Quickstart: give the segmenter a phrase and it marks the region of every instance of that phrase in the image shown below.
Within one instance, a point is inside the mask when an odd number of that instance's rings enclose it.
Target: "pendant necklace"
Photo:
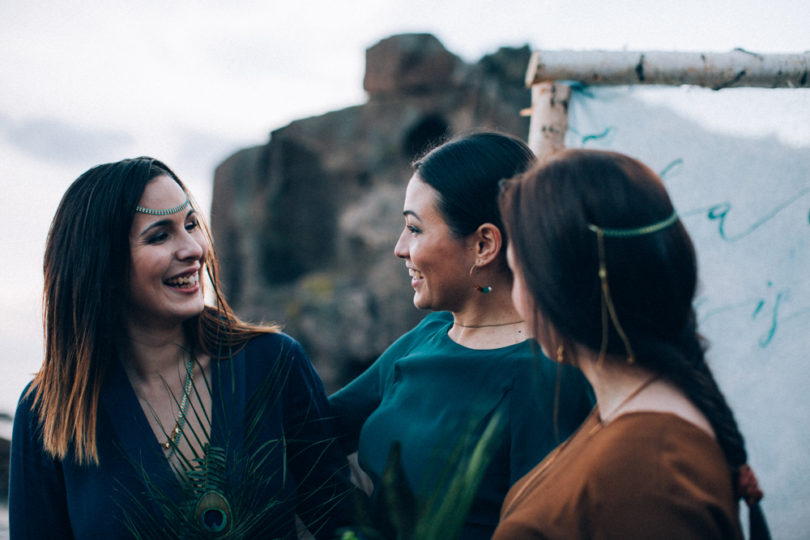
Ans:
[[[182,397],[180,403],[180,409],[176,419],[175,426],[165,442],[160,445],[166,450],[171,450],[168,457],[172,457],[176,451],[179,443],[182,438],[186,419],[186,410],[193,380],[192,374],[194,364],[192,355],[189,355],[185,362],[185,367],[186,373]]]

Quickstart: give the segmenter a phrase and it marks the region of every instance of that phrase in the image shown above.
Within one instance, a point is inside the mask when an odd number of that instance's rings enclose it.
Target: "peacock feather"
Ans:
[[[299,512],[300,524],[315,535],[326,524],[327,517],[351,490],[337,475],[314,487],[317,495],[299,488],[306,478],[297,478],[295,500],[290,501],[291,464],[302,458],[314,470],[325,453],[337,443],[334,438],[302,441],[305,428],[313,422],[326,422],[310,411],[301,411],[302,423],[286,426],[279,438],[260,440],[258,435],[264,422],[279,422],[274,415],[290,375],[289,362],[280,355],[256,390],[246,404],[243,418],[225,420],[227,426],[237,421],[244,422],[244,438],[237,444],[230,435],[224,436],[225,445],[213,444],[211,416],[199,404],[202,391],[212,397],[212,406],[225,408],[223,403],[215,403],[211,382],[206,378],[202,387],[192,386],[196,399],[189,401],[196,422],[187,423],[186,437],[196,442],[190,455],[176,454],[177,459],[171,466],[176,482],[168,486],[158,478],[152,476],[141,466],[136,467],[143,480],[145,494],[127,493],[122,506],[128,531],[137,539],[234,539],[296,537],[295,532],[289,530],[290,514],[298,504],[307,510]],[[323,491],[333,494],[324,499]],[[228,386],[220,394],[233,390]]]
[[[197,497],[194,513],[196,524],[200,529],[213,537],[219,537],[228,533],[233,523],[233,517],[230,505],[224,494],[227,480],[226,473],[226,459],[224,449],[205,445],[202,458],[195,458],[196,466],[189,471],[187,486],[193,493],[189,498]]]
[[[190,426],[186,436],[197,442],[198,453],[190,456],[179,454],[173,469],[180,490],[167,488],[140,468],[147,494],[127,494],[124,520],[135,539],[228,539],[277,538],[288,502],[279,487],[290,482],[290,463],[326,453],[337,441],[332,438],[304,443],[303,426],[291,426],[276,440],[262,440],[258,438],[263,423],[270,421],[290,374],[285,363],[279,359],[248,403],[244,417],[244,446],[240,452],[230,445],[220,446],[212,444],[211,419],[204,410],[194,405],[191,412],[198,421]],[[313,504],[309,499],[316,496],[318,486],[310,492],[298,492],[298,501],[310,510],[299,515],[304,528],[316,535],[321,531],[328,514],[349,499],[353,504],[351,516],[343,521],[353,524],[341,530],[341,540],[450,540],[459,538],[475,494],[489,464],[501,442],[505,406],[503,400],[480,429],[468,429],[468,436],[458,442],[451,458],[438,476],[438,488],[430,497],[420,499],[414,495],[402,466],[400,445],[394,444],[390,450],[385,470],[377,489],[379,496],[372,501],[359,491],[341,484],[328,499]],[[202,388],[193,387],[196,398],[192,403],[200,403],[198,391],[214,396],[211,385],[207,379]],[[314,416],[307,410],[302,410],[304,419]],[[284,464],[276,468],[267,466],[275,461]],[[329,418],[318,418],[315,422],[330,422]]]

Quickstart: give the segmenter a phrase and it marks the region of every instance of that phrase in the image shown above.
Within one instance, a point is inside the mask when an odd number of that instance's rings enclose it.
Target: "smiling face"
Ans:
[[[189,205],[171,213],[156,215],[139,211],[135,213],[130,232],[131,267],[130,272],[130,299],[128,315],[131,322],[143,325],[177,325],[201,312],[205,306],[201,283],[203,262],[207,254],[208,244],[200,227],[195,211]],[[178,184],[168,176],[163,175],[153,179],[147,184],[139,203],[139,207],[155,211],[174,209],[184,205],[188,197]]]
[[[407,186],[404,206],[405,226],[395,246],[394,255],[405,260],[411,278],[411,284],[414,290],[414,305],[420,309],[457,311],[474,291],[468,273],[474,262],[475,252],[465,241],[454,236],[438,210],[436,190],[421,180],[415,173]]]

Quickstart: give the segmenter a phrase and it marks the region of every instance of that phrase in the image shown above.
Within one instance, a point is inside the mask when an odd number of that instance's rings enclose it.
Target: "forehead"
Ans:
[[[421,179],[416,172],[409,181],[406,191],[404,206],[405,213],[414,212],[422,219],[434,214],[438,214],[438,192],[432,187]]]
[[[153,210],[159,210],[172,208],[180,205],[185,202],[187,196],[180,186],[170,177],[166,175],[162,175],[154,178],[147,183],[138,205],[145,208]]]

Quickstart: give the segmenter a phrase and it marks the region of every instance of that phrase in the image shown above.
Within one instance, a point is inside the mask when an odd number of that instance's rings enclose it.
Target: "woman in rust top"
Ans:
[[[513,301],[549,357],[580,367],[596,393],[597,405],[580,429],[511,488],[503,506],[495,540],[536,538],[741,538],[737,500],[742,495],[752,507],[751,537],[767,537],[767,526],[756,502],[762,495],[748,466],[744,442],[731,411],[707,365],[692,304],[697,282],[696,252],[659,178],[647,167],[628,156],[600,151],[566,150],[509,183],[502,194],[501,207],[510,243],[506,254],[514,274]]]

